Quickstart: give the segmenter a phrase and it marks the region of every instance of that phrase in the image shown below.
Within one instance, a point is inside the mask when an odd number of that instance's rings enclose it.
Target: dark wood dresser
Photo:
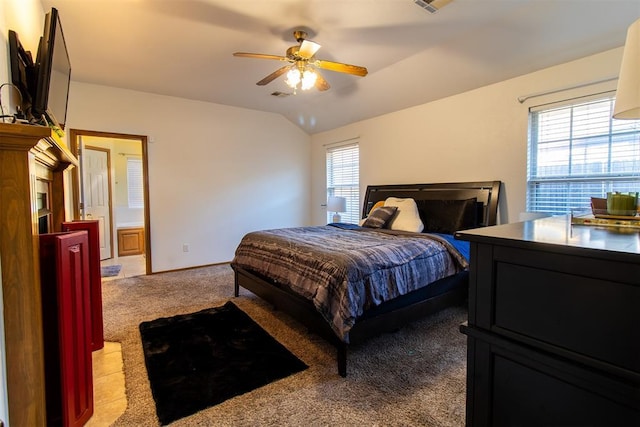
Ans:
[[[467,426],[540,426],[551,425],[640,426],[640,230],[616,229],[571,224],[569,217],[553,217],[536,220],[458,232],[456,238],[470,242],[471,254],[468,322],[460,327],[468,339],[467,392]]]

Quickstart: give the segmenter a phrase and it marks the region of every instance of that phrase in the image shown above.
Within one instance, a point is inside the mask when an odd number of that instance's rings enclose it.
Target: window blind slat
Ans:
[[[359,220],[360,207],[359,194],[359,149],[357,141],[356,143],[335,147],[331,147],[327,148],[326,158],[327,174],[327,198],[331,196],[338,196],[345,197],[347,201],[347,211],[341,214],[341,222],[357,224]],[[333,212],[327,212],[327,222],[332,222]]]
[[[127,178],[128,208],[143,208],[144,206],[142,161],[139,159],[133,159],[129,158],[127,161]]]
[[[607,96],[603,98],[566,104],[561,107],[531,110],[530,117],[529,154],[527,168],[528,183],[527,194],[527,210],[561,214],[575,210],[590,209],[590,197],[606,197],[606,193],[612,191],[640,191],[640,120],[615,120],[611,118],[615,97]]]

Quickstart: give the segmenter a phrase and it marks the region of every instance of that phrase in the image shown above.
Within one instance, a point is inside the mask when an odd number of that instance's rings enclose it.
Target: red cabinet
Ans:
[[[90,270],[89,266],[90,252],[88,231],[75,232],[43,234],[39,236],[40,244],[40,257],[42,308],[45,362],[45,386],[47,425],[83,426],[93,414],[93,393],[91,347]]]
[[[101,283],[100,250],[99,220],[79,220],[70,222],[62,222],[62,231],[73,231],[84,230],[88,231],[89,247],[90,303],[92,332],[91,337],[92,351],[98,350],[104,347],[104,336],[103,315]]]

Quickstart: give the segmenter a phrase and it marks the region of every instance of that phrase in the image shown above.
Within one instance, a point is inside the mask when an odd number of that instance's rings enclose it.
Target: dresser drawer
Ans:
[[[546,344],[562,351],[574,352],[577,356],[591,358],[635,372],[640,374],[640,339],[629,339],[640,336],[640,319],[638,312],[640,305],[640,287],[636,282],[638,277],[632,269],[612,280],[591,271],[582,271],[573,256],[542,253],[511,248],[507,251],[499,250],[494,251],[493,275],[494,279],[491,291],[493,317],[489,329],[496,333],[520,340],[534,340],[534,345]],[[630,266],[610,261],[594,260],[595,266],[609,277],[615,272],[623,272]]]
[[[468,326],[461,329],[468,336],[468,363],[473,367],[469,373],[467,388],[468,394],[467,425],[518,426],[565,425],[622,426],[640,425],[640,384],[616,380],[606,375],[572,364],[539,351],[520,346],[509,340]]]

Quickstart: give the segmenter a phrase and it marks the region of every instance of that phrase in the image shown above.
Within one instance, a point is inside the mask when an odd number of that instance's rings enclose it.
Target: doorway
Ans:
[[[73,217],[77,219],[94,219],[100,222],[100,234],[101,265],[106,266],[119,266],[114,278],[145,274],[149,274],[153,270],[151,266],[149,218],[147,136],[70,129],[70,150],[79,160],[79,172],[72,175],[72,195]]]

